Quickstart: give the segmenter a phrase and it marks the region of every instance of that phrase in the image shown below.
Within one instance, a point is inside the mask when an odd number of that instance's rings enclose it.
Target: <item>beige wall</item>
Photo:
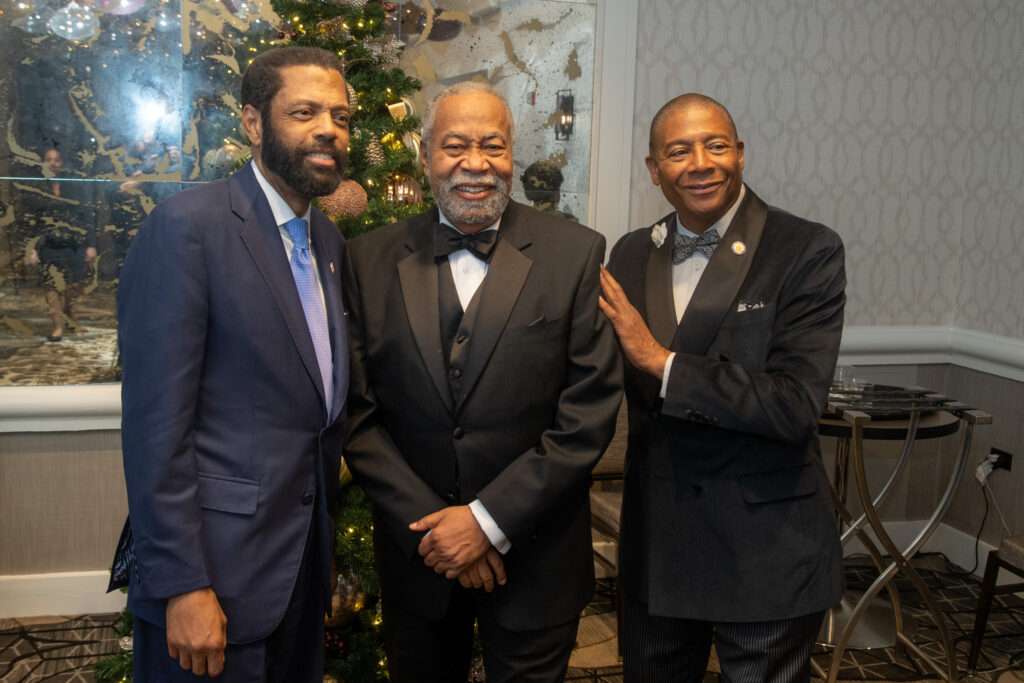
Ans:
[[[127,509],[120,450],[120,434],[115,431],[71,432],[0,434],[0,575],[9,575],[108,569],[113,552]]]

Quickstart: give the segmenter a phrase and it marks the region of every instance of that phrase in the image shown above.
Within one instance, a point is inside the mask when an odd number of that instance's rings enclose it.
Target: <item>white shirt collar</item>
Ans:
[[[745,184],[741,184],[741,190],[737,198],[734,203],[722,217],[707,229],[716,229],[720,237],[724,236],[746,194]],[[677,231],[682,235],[689,237],[694,237],[699,235],[685,227],[681,218],[677,212]]]
[[[446,216],[439,206],[437,208],[439,216],[439,222],[450,227],[459,232],[463,232],[453,224]],[[501,217],[493,224],[484,230],[498,230],[501,222]]]
[[[296,217],[295,213],[277,191],[269,182],[261,172],[258,166],[254,161],[249,161],[257,181],[268,201],[275,221],[278,227],[282,226],[290,220]],[[311,213],[311,203],[302,218],[306,220],[308,226]]]

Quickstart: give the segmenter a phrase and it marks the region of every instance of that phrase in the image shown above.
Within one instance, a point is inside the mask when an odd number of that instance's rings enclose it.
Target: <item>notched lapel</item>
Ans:
[[[439,395],[450,412],[454,408],[447,379],[441,337],[437,266],[434,258],[430,240],[422,239],[408,243],[411,253],[398,262],[399,279],[409,324],[424,363]],[[410,230],[429,234],[426,227],[418,224],[410,226]]]
[[[658,224],[664,223],[667,227],[666,237],[660,248],[651,243],[645,273],[645,304],[648,324],[655,339],[663,346],[668,347],[671,343],[677,327],[672,282],[672,254],[673,236],[676,231],[675,214],[673,213],[661,220]]]
[[[251,168],[247,166],[233,176],[229,181],[232,210],[241,220],[239,228],[241,238],[269,287],[298,351],[305,368],[319,395],[321,402],[325,403],[325,396],[313,345],[294,280],[278,230],[268,203],[258,184]]]
[[[761,239],[767,215],[767,205],[747,187],[747,193],[733,221],[715,250],[696,288],[670,347],[673,351],[701,355],[705,353],[713,340],[725,316],[730,309],[748,273]],[[738,241],[744,248],[732,248]]]

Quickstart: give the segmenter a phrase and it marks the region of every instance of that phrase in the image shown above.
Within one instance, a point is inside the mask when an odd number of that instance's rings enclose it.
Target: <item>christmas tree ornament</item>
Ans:
[[[380,37],[366,41],[366,48],[380,63],[388,65],[394,65],[398,63],[402,50],[405,46],[404,42],[399,40],[393,36]]]
[[[320,207],[328,217],[335,221],[341,218],[347,218],[359,216],[366,210],[368,203],[368,197],[364,188],[354,180],[343,180],[332,194],[322,197],[318,201]]]
[[[346,89],[348,96],[350,109],[355,110],[358,105],[358,101],[359,101],[357,93],[354,87],[350,83],[346,81]]]
[[[337,627],[347,625],[365,606],[365,596],[358,582],[354,577],[339,573],[331,598],[332,616],[325,621],[326,626]]]
[[[360,10],[365,8],[368,3],[368,0],[334,0],[334,4],[339,5],[343,7],[347,7]]]
[[[324,40],[335,42],[346,42],[351,41],[353,37],[350,31],[345,25],[346,21],[344,17],[335,17],[333,18],[321,21],[316,24],[317,33]]]
[[[126,635],[119,639],[118,644],[121,651],[126,652],[131,652],[133,649],[133,637],[130,635]]]
[[[390,202],[413,204],[422,201],[422,189],[418,182],[412,177],[406,174],[397,173],[390,176],[385,192],[386,199]]]
[[[406,148],[410,150],[413,154],[416,162],[418,164],[420,160],[421,150],[421,133],[413,131],[403,135],[402,142]]]
[[[67,40],[78,41],[84,41],[92,38],[99,34],[100,28],[98,19],[90,9],[73,0],[53,15],[49,20],[47,24],[50,30],[56,35]]]
[[[370,139],[366,147],[366,161],[373,167],[378,167],[384,164],[386,157],[383,147],[376,135],[371,135]]]

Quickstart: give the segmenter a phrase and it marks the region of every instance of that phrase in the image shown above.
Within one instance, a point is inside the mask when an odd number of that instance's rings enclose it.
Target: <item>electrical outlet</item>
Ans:
[[[993,470],[1000,469],[1010,471],[1012,467],[1013,454],[996,448],[992,448],[989,459],[993,466]]]

